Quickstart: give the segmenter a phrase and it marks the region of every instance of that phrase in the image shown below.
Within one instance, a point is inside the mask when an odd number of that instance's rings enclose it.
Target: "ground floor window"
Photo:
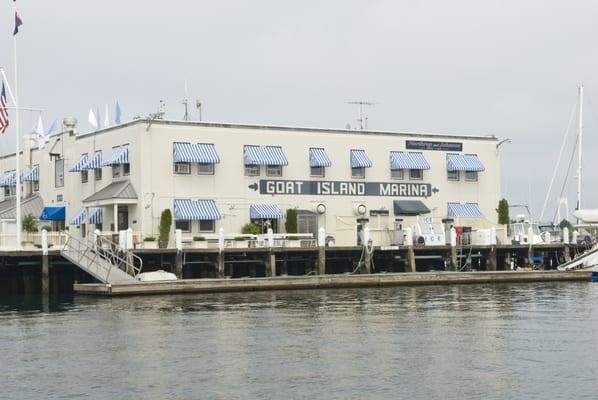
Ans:
[[[447,171],[447,179],[450,181],[459,181],[460,178],[459,171]]]
[[[364,179],[365,177],[365,168],[363,167],[353,167],[352,170],[352,178],[360,179]]]
[[[39,192],[39,181],[34,181],[33,184],[33,191],[35,192]]]
[[[199,231],[202,232],[214,232],[215,230],[215,221],[213,220],[200,220],[199,223]]]
[[[102,179],[102,169],[95,169],[94,172],[95,180],[98,181]]]
[[[313,166],[311,167],[310,168],[310,175],[313,177],[318,177],[322,178],[325,177],[325,167],[321,166]]]
[[[189,233],[190,231],[191,233],[191,221],[187,220],[176,220],[175,223],[175,229],[179,229],[183,232]]]
[[[466,171],[465,174],[465,181],[470,182],[477,182],[478,180],[478,172],[476,171]]]
[[[422,180],[423,178],[423,170],[415,169],[411,169],[409,174],[410,176],[410,180]]]
[[[394,169],[392,170],[391,171],[391,178],[394,179],[399,180],[403,180],[404,178],[404,170],[402,169]]]
[[[273,177],[281,177],[282,175],[282,166],[280,165],[268,165],[266,169],[266,176]]]

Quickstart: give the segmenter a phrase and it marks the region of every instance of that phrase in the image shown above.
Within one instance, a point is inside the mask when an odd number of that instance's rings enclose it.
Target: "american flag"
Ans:
[[[0,133],[4,133],[8,127],[9,123],[8,114],[6,106],[7,102],[6,101],[6,95],[5,90],[4,83],[2,83],[2,90],[0,94]]]

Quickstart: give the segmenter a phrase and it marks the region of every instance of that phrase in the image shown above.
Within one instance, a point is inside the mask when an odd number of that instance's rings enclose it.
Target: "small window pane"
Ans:
[[[130,175],[130,165],[129,163],[125,163],[124,165],[123,163],[123,176],[127,176]]]
[[[272,177],[281,177],[282,175],[282,166],[277,165],[275,166],[268,165],[266,171],[266,175]]]
[[[214,173],[214,164],[198,164],[198,174],[203,175],[213,175]]]
[[[460,178],[459,171],[447,171],[447,177],[449,181],[459,181]]]
[[[98,181],[102,179],[102,169],[96,169],[94,170],[95,180]]]
[[[113,178],[121,177],[120,176],[120,165],[113,165],[112,168],[112,174]]]
[[[314,166],[310,167],[310,175],[313,177],[324,177],[325,175],[325,167],[321,166]]]
[[[38,192],[39,190],[39,183],[40,182],[37,181],[33,182],[33,190],[34,192]]]
[[[478,178],[478,172],[476,171],[466,171],[465,174],[465,180],[469,182],[477,182]]]
[[[55,162],[55,187],[63,187],[64,185],[64,159],[57,159]]]
[[[365,178],[365,168],[363,167],[359,167],[355,168],[352,168],[352,178],[358,178],[362,179]]]
[[[410,179],[413,180],[422,180],[423,178],[423,170],[411,169],[410,172]]]
[[[246,165],[245,168],[245,175],[248,176],[259,176],[260,174],[260,166],[258,165]]]
[[[391,170],[391,178],[394,179],[400,180],[404,179],[404,170],[402,169],[393,169],[395,170]]]
[[[190,174],[190,163],[174,163],[174,172],[178,174]]]
[[[202,232],[214,232],[215,230],[215,221],[213,220],[200,220],[199,223],[199,231]]]
[[[175,229],[181,229],[182,232],[187,232],[187,233],[191,231],[191,225],[190,221],[186,220],[178,220],[176,221],[175,222]]]
[[[81,182],[83,183],[87,183],[88,181],[88,171],[86,170],[82,171],[81,172]]]

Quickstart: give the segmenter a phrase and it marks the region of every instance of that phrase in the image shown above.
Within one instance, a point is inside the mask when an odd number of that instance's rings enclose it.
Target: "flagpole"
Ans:
[[[14,64],[14,92],[15,114],[16,145],[15,148],[16,172],[16,188],[15,192],[16,204],[16,249],[21,250],[21,231],[22,227],[21,214],[21,187],[20,164],[20,142],[19,117],[18,86],[18,74],[17,51],[17,45],[16,34],[13,34]],[[16,7],[16,2],[13,1],[13,13],[16,19],[17,12]]]

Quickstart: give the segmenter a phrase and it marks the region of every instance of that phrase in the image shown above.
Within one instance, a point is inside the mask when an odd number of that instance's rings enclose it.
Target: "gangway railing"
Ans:
[[[598,256],[598,244],[592,248],[592,249],[585,253],[570,261],[560,265],[557,268],[557,270],[562,271],[569,271],[577,269],[588,268],[593,266],[587,266],[589,267],[584,266],[584,262],[588,260],[592,256]]]

